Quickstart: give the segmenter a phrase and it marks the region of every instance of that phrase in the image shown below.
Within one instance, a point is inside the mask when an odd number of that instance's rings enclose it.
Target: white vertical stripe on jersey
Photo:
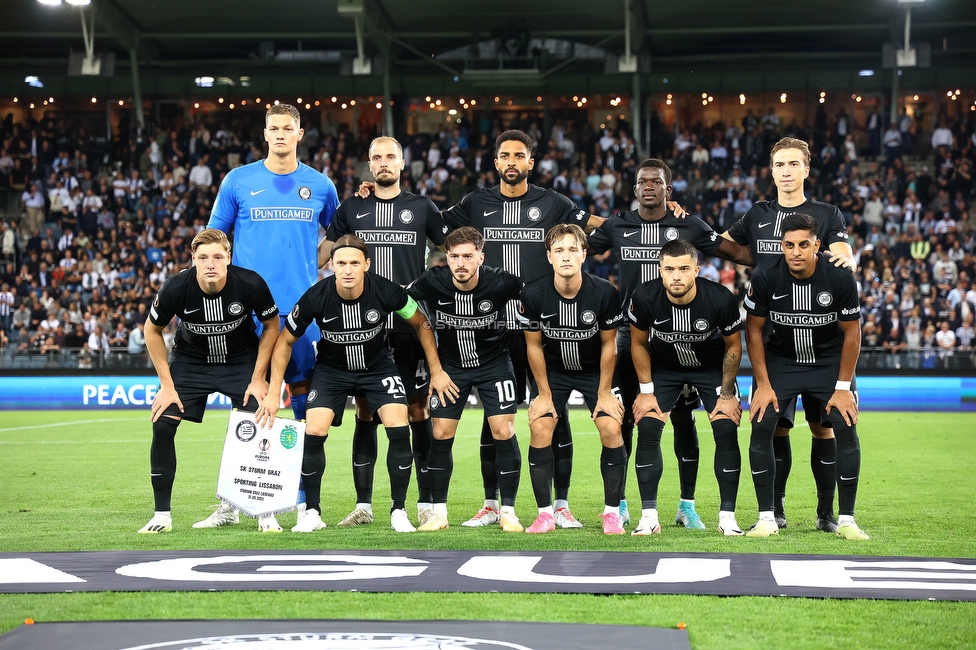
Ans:
[[[342,312],[343,328],[347,330],[359,330],[362,326],[362,321],[360,313],[360,307],[359,303],[349,305],[345,304],[341,304]]]
[[[797,363],[816,363],[816,358],[813,339],[813,330],[809,328],[795,328],[794,333],[794,343]],[[812,285],[803,285],[793,284],[793,310],[801,312],[812,312]]]
[[[574,341],[563,341],[560,345],[560,349],[563,366],[568,370],[582,370],[579,354],[579,343]],[[566,327],[573,328],[577,326],[577,304],[559,301],[559,310],[558,314],[560,327]]]
[[[520,199],[515,201],[507,201],[503,203],[503,225],[519,225],[521,221],[521,203]]]
[[[471,330],[457,330],[457,338],[460,358],[462,367],[468,368],[473,367],[477,367],[480,363],[475,337],[475,332]],[[474,298],[473,294],[469,294],[455,293],[455,299],[456,311],[458,316],[474,316]]]
[[[376,223],[376,228],[392,228],[394,221],[394,205],[395,204],[377,201],[375,205]]]
[[[207,336],[208,354],[207,363],[226,363],[227,348],[226,341],[226,335]],[[223,314],[222,297],[213,298],[203,297],[203,313],[204,317],[207,322],[221,322],[223,319]]]
[[[691,321],[691,312],[690,308],[682,308],[672,305],[673,332],[692,332]],[[682,366],[691,367],[700,367],[701,363],[696,354],[691,348],[691,345],[686,343],[675,343],[674,348],[679,361]]]

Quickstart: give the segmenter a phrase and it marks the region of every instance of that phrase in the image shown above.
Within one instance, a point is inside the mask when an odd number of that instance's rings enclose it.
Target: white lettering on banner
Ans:
[[[176,648],[180,650],[230,648],[257,650],[291,648],[310,650],[342,649],[347,650],[475,650],[482,649],[531,650],[531,648],[512,642],[435,634],[388,633],[371,631],[367,628],[361,632],[330,632],[326,633],[306,632],[295,632],[282,634],[266,633],[250,635],[222,635],[214,637],[203,637],[160,642],[128,648],[121,650],[150,650],[168,648]]]
[[[296,508],[304,446],[305,423],[279,417],[268,429],[256,427],[252,414],[240,411],[232,411],[228,423],[218,477],[217,496],[231,503],[247,515],[255,517],[288,511]]]
[[[86,406],[90,405],[107,406],[141,406],[150,405],[154,400],[159,388],[158,384],[145,384],[137,383],[130,386],[123,384],[83,384],[82,389],[82,404]],[[224,406],[229,406],[233,401],[223,394],[215,392],[208,395],[208,405],[218,404]]]
[[[834,589],[885,589],[889,590],[920,589],[976,591],[976,566],[940,561],[869,561],[865,562],[841,560],[770,560],[770,568],[773,576],[779,586],[816,587]]]
[[[576,584],[581,585],[606,584],[682,583],[715,581],[731,576],[731,559],[674,558],[658,559],[656,571],[652,573],[629,575],[601,576],[554,575],[535,572],[534,568],[542,556],[479,556],[469,560],[457,570],[458,574],[477,579],[526,583]]]
[[[26,584],[59,583],[85,583],[85,580],[46,565],[29,558],[13,558],[11,559],[0,559],[0,584]]]
[[[224,556],[196,558],[180,558],[126,565],[116,569],[116,573],[123,576],[161,580],[202,582],[206,581],[219,582],[336,581],[381,579],[415,577],[421,575],[429,565],[428,561],[404,557],[372,557],[348,555],[335,555],[307,554],[303,555],[270,555]],[[221,571],[207,571],[206,567],[213,565],[224,565],[242,563],[263,563],[253,572],[229,573]]]

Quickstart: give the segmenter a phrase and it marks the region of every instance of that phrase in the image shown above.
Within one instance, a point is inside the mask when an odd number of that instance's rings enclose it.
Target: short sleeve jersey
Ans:
[[[474,191],[444,213],[444,219],[451,230],[472,225],[484,235],[485,265],[503,270],[528,282],[551,273],[551,266],[547,261],[544,236],[552,226],[562,223],[571,223],[584,227],[590,215],[566,197],[554,191],[529,184],[527,192],[518,198],[505,197],[498,186]],[[513,304],[507,309],[506,320],[514,327],[517,320],[518,305]]]
[[[729,236],[738,243],[749,247],[754,261],[757,267],[769,264],[782,257],[782,222],[785,217],[798,213],[810,215],[818,223],[818,237],[821,241],[821,250],[825,251],[836,242],[849,243],[848,235],[845,221],[839,209],[835,206],[811,200],[807,200],[799,206],[788,208],[781,208],[777,202],[759,202],[747,211],[745,215],[731,226],[728,231]]]
[[[829,262],[827,255],[820,253],[817,257],[817,267],[811,277],[801,280],[792,276],[782,253],[777,261],[757,268],[753,275],[750,288],[744,300],[748,313],[767,319],[772,323],[772,331],[766,346],[767,355],[784,357],[790,362],[798,364],[812,364],[834,363],[842,351],[844,335],[839,322],[860,320],[860,307],[855,278],[846,268],[837,268]]]
[[[659,278],[659,250],[669,241],[680,239],[687,240],[706,256],[711,255],[720,245],[719,235],[707,223],[696,217],[690,216],[680,220],[669,210],[662,219],[653,222],[643,219],[636,210],[622,213],[611,217],[589,235],[587,254],[599,254],[613,249],[618,259],[621,308],[626,309],[635,290],[640,284]]]
[[[618,291],[606,280],[583,272],[581,288],[573,299],[564,298],[555,288],[552,274],[529,283],[522,289],[520,317],[523,329],[542,332],[542,346],[548,371],[579,372],[599,372],[602,347],[600,331],[618,329],[622,320]]]
[[[262,160],[231,170],[223,180],[207,226],[227,232],[234,230],[233,263],[256,271],[267,280],[282,311],[290,311],[304,291],[317,281],[317,248],[319,226],[326,229],[339,203],[335,187],[329,178],[301,162],[296,171],[281,176],[267,169]]]
[[[628,319],[636,328],[649,332],[650,352],[654,368],[677,370],[688,368],[721,369],[725,350],[724,337],[742,330],[742,321],[735,296],[723,286],[699,276],[696,280],[697,291],[695,297],[687,306],[672,303],[661,280],[643,284],[634,292],[628,312]]]
[[[210,296],[198,284],[195,266],[167,279],[156,296],[149,310],[149,321],[160,327],[166,327],[174,316],[181,320],[175,336],[174,356],[208,364],[236,364],[253,362],[257,355],[258,339],[252,314],[263,321],[277,315],[278,309],[267,283],[256,272],[229,264],[225,286],[219,293]]]
[[[363,293],[354,301],[345,300],[337,293],[335,275],[323,279],[304,293],[285,321],[285,326],[292,335],[300,337],[313,322],[319,326],[322,336],[317,345],[317,363],[349,371],[362,371],[371,369],[383,361],[393,359],[386,335],[388,315],[403,308],[409,299],[405,290],[397,284],[367,271],[364,278]]]
[[[505,317],[505,308],[508,302],[519,297],[522,283],[518,277],[502,270],[484,266],[480,267],[478,284],[472,291],[457,290],[447,265],[430,268],[408,287],[409,294],[417,300],[425,300],[431,315],[429,319],[435,327],[440,358],[446,364],[462,368],[476,368],[504,358],[509,354],[510,332]]]

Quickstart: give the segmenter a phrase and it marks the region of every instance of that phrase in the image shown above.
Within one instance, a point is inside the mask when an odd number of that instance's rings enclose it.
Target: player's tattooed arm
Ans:
[[[859,320],[840,322],[844,337],[838,380],[839,385],[846,384],[847,388],[836,388],[826,406],[826,410],[828,414],[835,408],[839,410],[845,421],[850,426],[856,425],[858,420],[858,411],[857,402],[854,394],[850,389],[850,382],[852,381],[860,349],[861,332]]]
[[[747,317],[746,326],[746,337],[747,349],[752,363],[755,382],[752,397],[750,401],[750,422],[761,421],[767,410],[772,407],[775,412],[779,413],[779,403],[778,398],[770,383],[766,363],[762,337],[762,330],[767,318],[756,316],[750,313]]]
[[[738,426],[741,418],[741,405],[737,391],[736,377],[741,359],[741,335],[738,331],[730,335],[724,337],[725,347],[722,372],[723,376],[721,388],[715,408],[708,416],[713,421],[721,415],[726,416]]]

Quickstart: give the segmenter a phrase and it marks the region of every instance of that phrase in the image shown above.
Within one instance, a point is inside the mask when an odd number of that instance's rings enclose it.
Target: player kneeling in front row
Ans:
[[[728,536],[743,535],[734,515],[741,464],[736,432],[741,413],[736,377],[741,357],[741,318],[735,296],[721,285],[699,276],[698,250],[687,241],[678,239],[663,245],[660,254],[660,279],[641,284],[634,292],[628,315],[631,325],[633,363],[640,383],[640,393],[634,403],[634,415],[638,430],[635,465],[642,502],[642,517],[633,535],[660,534],[656,499],[663,468],[660,443],[663,427],[685,384],[697,388],[709,416],[716,445],[714,467],[720,494],[719,531]]]
[[[782,256],[773,263],[756,269],[745,302],[747,311],[746,338],[755,380],[750,409],[752,432],[750,446],[750,462],[759,508],[759,521],[746,534],[755,537],[767,537],[778,532],[774,511],[774,474],[773,435],[781,412],[800,394],[809,395],[823,403],[837,442],[836,467],[839,515],[836,534],[847,539],[864,540],[869,538],[853,521],[860,465],[860,448],[856,430],[858,412],[856,390],[853,379],[860,348],[860,306],[855,278],[847,269],[834,267],[825,254],[819,253],[818,223],[809,215],[798,213],[782,219]],[[764,348],[762,340],[762,331],[767,319],[772,322],[772,332]]]
[[[456,385],[456,400],[449,404],[440,396],[431,396],[433,436],[427,462],[434,513],[418,530],[433,531],[448,528],[447,507],[448,490],[453,470],[452,447],[461,415],[472,387],[477,387],[490,428],[496,451],[496,469],[502,507],[496,521],[505,532],[519,532],[523,530],[514,509],[521,468],[521,458],[514,429],[514,419],[518,402],[514,372],[509,352],[511,337],[504,320],[506,304],[520,295],[521,283],[519,278],[502,270],[482,266],[484,239],[478,229],[464,225],[444,238],[448,265],[429,269],[407,288],[413,298],[426,301],[435,327],[445,368]]]
[[[193,266],[167,280],[155,298],[145,328],[146,345],[160,380],[160,388],[152,403],[153,438],[150,454],[152,484],[155,502],[155,515],[138,533],[159,533],[172,531],[171,496],[177,467],[175,437],[181,419],[202,423],[209,395],[217,391],[230,397],[235,408],[253,412],[268,393],[267,369],[278,334],[278,310],[267,284],[257,273],[230,264],[230,244],[223,231],[207,229],[195,236],[191,243]],[[161,332],[176,315],[182,320],[176,333],[172,364],[167,364],[167,351]],[[272,515],[258,524],[263,531],[281,532]],[[259,341],[251,313],[256,314],[264,327]],[[228,509],[228,523],[237,523],[237,510]]]
[[[321,518],[321,485],[326,463],[324,444],[335,415],[342,415],[348,394],[362,394],[377,413],[386,430],[389,443],[387,460],[392,496],[391,527],[398,532],[414,532],[405,510],[405,501],[413,463],[407,414],[406,393],[392,356],[387,337],[387,316],[396,312],[417,331],[431,370],[431,386],[442,398],[456,395],[456,388],[442,369],[428,321],[401,286],[368,272],[370,261],[366,244],[355,235],[345,235],[337,240],[332,250],[332,261],[335,275],[321,281],[304,293],[287,319],[272,358],[270,396],[262,402],[256,414],[258,426],[273,423],[279,404],[277,399],[292,346],[312,323],[317,324],[322,332],[307,407],[306,433],[302,472],[307,504],[292,532],[311,532],[326,527]]]
[[[622,317],[617,290],[609,282],[581,271],[586,254],[586,234],[576,224],[559,224],[551,228],[545,238],[548,259],[555,274],[532,281],[522,289],[520,320],[525,328],[528,361],[535,379],[528,417],[532,437],[528,457],[532,483],[539,511],[538,519],[526,529],[526,533],[545,533],[555,530],[552,490],[554,467],[552,440],[558,414],[563,414],[572,390],[581,392],[594,419],[603,445],[601,465],[605,496],[603,528],[605,534],[624,534],[619,515],[620,498],[626,470],[626,453],[621,432],[624,411],[615,381],[616,349],[616,331]]]

